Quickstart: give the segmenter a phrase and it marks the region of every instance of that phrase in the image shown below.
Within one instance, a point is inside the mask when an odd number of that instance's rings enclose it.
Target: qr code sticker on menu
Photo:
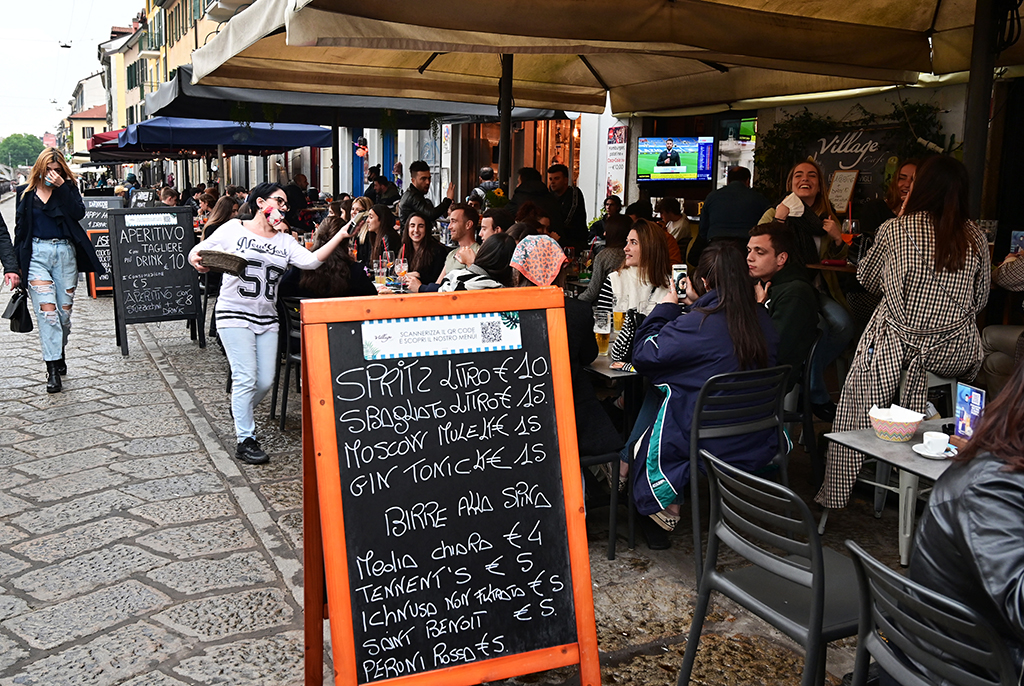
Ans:
[[[482,343],[487,344],[500,343],[502,339],[501,323],[498,321],[481,322],[481,331]]]

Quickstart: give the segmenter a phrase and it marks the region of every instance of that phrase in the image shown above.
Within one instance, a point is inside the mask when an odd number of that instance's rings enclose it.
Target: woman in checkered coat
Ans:
[[[920,167],[901,216],[881,225],[875,244],[861,262],[856,276],[866,289],[882,298],[861,338],[841,396],[832,430],[837,432],[870,427],[868,413],[872,405],[886,407],[893,403],[923,413],[927,394],[927,371],[945,378],[975,378],[982,361],[981,339],[975,321],[977,313],[986,306],[990,285],[990,257],[985,236],[968,218],[968,173],[963,164],[948,156],[935,156]],[[863,460],[863,454],[833,443],[827,455],[825,482],[814,500],[826,508],[845,507]],[[900,380],[902,370],[906,371],[905,387],[900,395]]]

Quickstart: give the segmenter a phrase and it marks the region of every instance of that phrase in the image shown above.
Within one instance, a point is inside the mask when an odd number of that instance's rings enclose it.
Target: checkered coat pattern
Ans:
[[[858,266],[857,278],[868,291],[882,297],[862,336],[841,394],[833,429],[837,432],[870,427],[868,413],[872,405],[886,407],[895,402],[911,410],[923,412],[927,398],[927,371],[941,377],[974,379],[984,359],[975,315],[987,304],[991,277],[991,261],[985,236],[973,223],[967,226],[976,249],[969,252],[964,269],[954,273],[934,271],[935,234],[928,213],[922,212],[888,221],[879,229],[876,242]],[[814,500],[826,508],[845,507],[863,461],[863,454],[834,444],[828,449],[824,484]],[[907,371],[904,392],[897,398],[902,370]]]

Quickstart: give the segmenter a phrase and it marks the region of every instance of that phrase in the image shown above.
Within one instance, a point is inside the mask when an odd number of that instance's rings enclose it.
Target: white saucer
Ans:
[[[945,459],[954,456],[958,453],[955,448],[949,447],[942,453],[932,453],[927,451],[923,443],[913,445],[912,447],[914,451],[925,458],[937,460]]]

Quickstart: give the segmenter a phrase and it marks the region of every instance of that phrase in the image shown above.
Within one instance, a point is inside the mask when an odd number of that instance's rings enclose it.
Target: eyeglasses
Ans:
[[[267,199],[276,201],[279,207],[286,208],[288,207],[288,202],[287,204],[286,198],[279,196],[271,196]]]

